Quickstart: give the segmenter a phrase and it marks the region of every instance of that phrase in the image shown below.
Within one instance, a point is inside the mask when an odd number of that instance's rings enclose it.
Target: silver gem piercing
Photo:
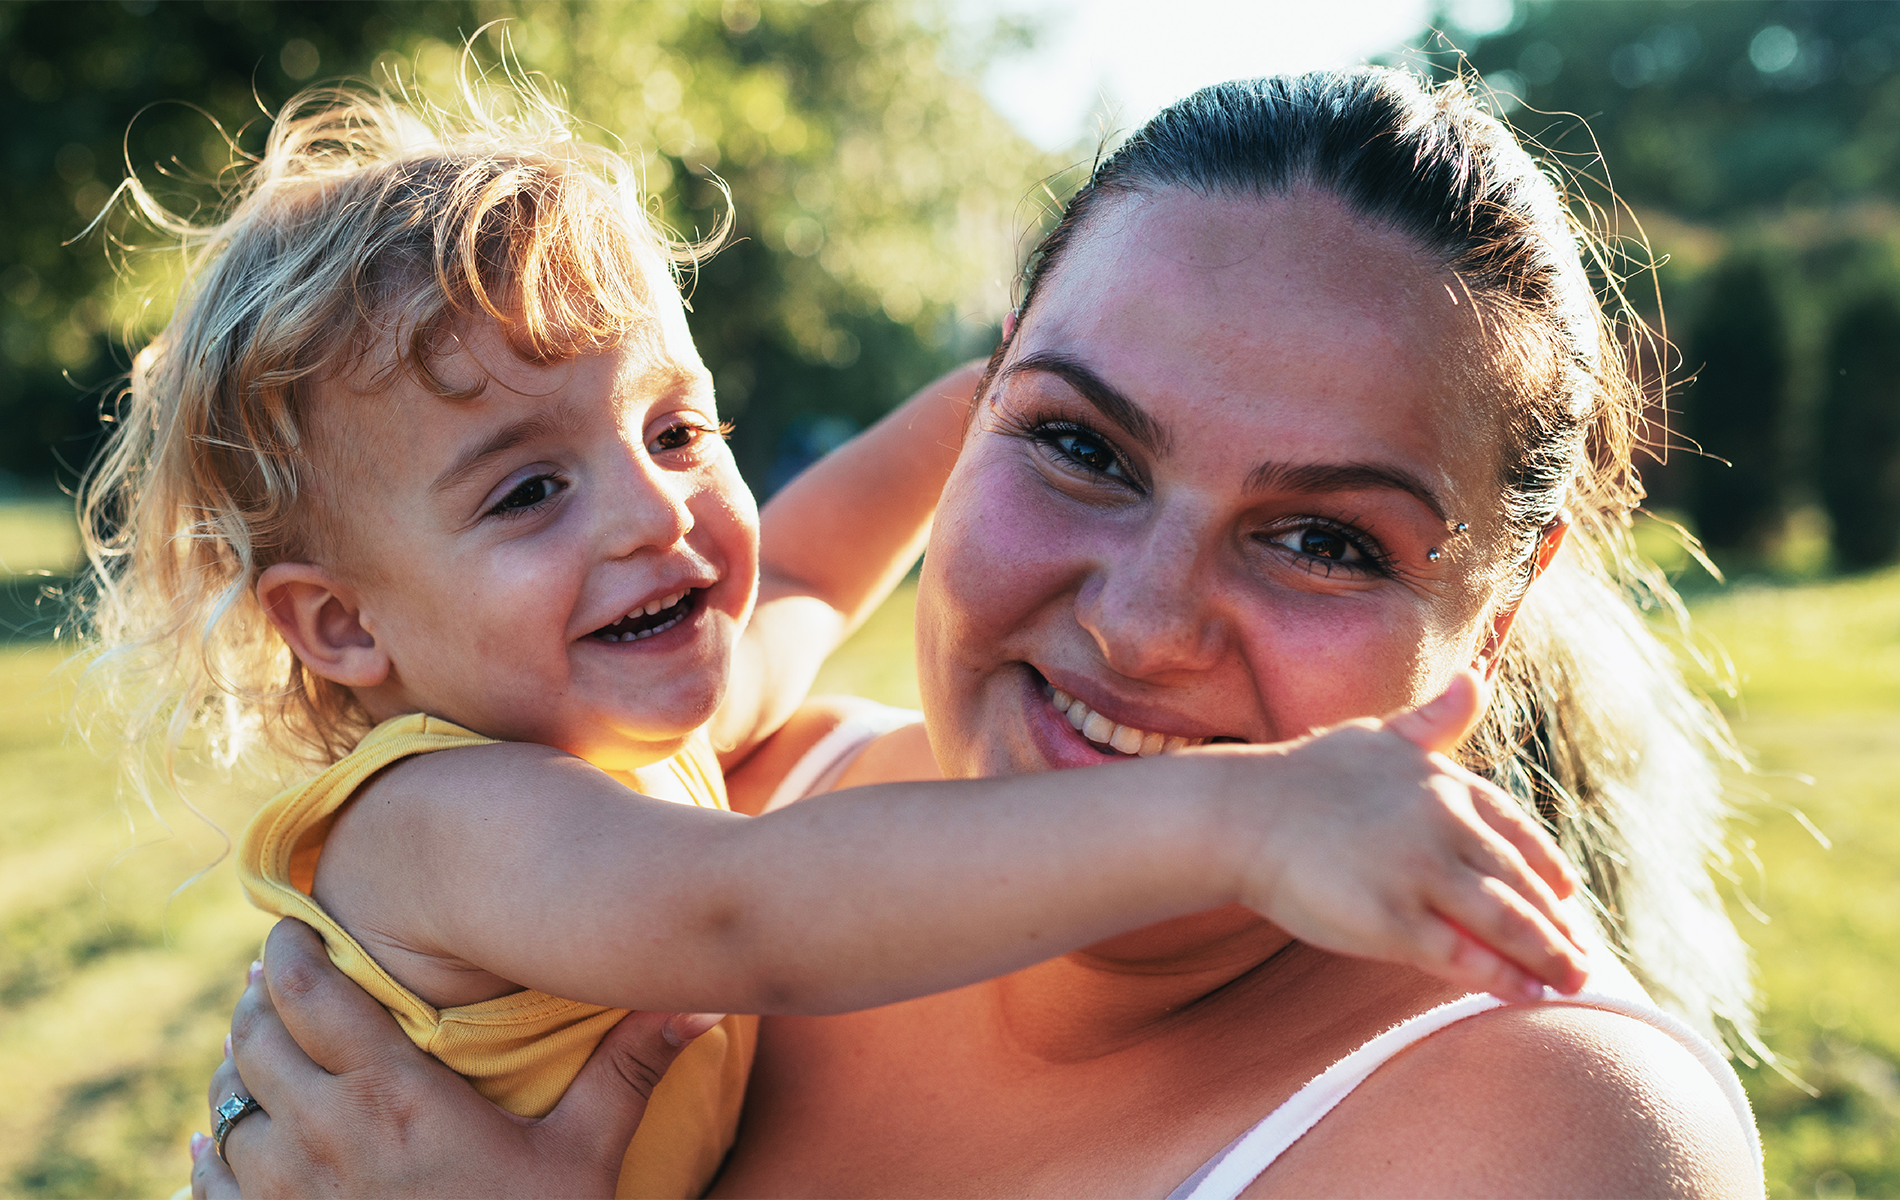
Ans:
[[[1440,550],[1436,547],[1431,547],[1426,554],[1429,561],[1436,562],[1440,560],[1441,556]]]
[[[1463,522],[1455,523],[1454,532],[1460,534],[1465,533],[1468,529],[1468,524]]]

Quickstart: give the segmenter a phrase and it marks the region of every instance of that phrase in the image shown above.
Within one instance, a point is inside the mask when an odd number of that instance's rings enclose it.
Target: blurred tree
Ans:
[[[697,273],[692,323],[727,409],[739,416],[734,448],[754,484],[765,481],[783,445],[795,459],[841,421],[861,425],[958,357],[986,351],[1013,272],[1014,225],[1032,215],[1019,202],[1051,165],[990,108],[971,80],[981,61],[1028,36],[1007,23],[982,38],[962,36],[935,7],[906,3],[758,4],[743,0],[631,4],[481,0],[341,5],[222,0],[199,3],[87,2],[0,5],[0,95],[15,118],[8,135],[7,221],[0,234],[0,409],[0,482],[70,476],[92,450],[99,396],[127,360],[123,344],[149,334],[167,315],[162,258],[132,258],[129,278],[114,278],[98,234],[64,247],[100,209],[126,160],[186,210],[214,205],[233,158],[219,126],[245,148],[258,148],[272,111],[301,86],[350,74],[385,84],[392,68],[438,95],[452,88],[464,38],[492,19],[507,22],[477,43],[479,59],[493,65],[505,36],[523,64],[564,88],[575,115],[642,162],[659,210],[682,233],[711,229],[725,205],[710,173],[729,183],[740,219],[734,244]]]
[[[513,15],[512,37],[523,61],[564,85],[577,112],[644,154],[648,180],[674,227],[688,233],[713,227],[725,201],[705,176],[714,171],[730,185],[739,223],[733,244],[700,270],[691,294],[694,333],[718,382],[722,410],[738,419],[733,446],[750,481],[763,491],[836,441],[840,421],[864,425],[941,369],[991,348],[1013,275],[1016,224],[1033,216],[1022,199],[1053,165],[991,108],[974,81],[981,62],[1027,35],[1005,24],[981,40],[961,41],[939,10],[900,4],[549,4],[515,0],[480,5],[484,19]],[[440,53],[421,62],[446,72],[451,58]]]
[[[1682,391],[1686,433],[1709,456],[1695,460],[1689,506],[1701,538],[1714,549],[1763,552],[1779,525],[1783,510],[1782,481],[1789,371],[1785,320],[1774,280],[1759,259],[1749,254],[1722,264],[1707,282],[1700,317],[1692,328],[1687,353],[1688,364],[1699,369],[1692,385]]]
[[[1831,541],[1839,565],[1853,570],[1885,565],[1900,558],[1900,299],[1888,290],[1845,307],[1833,325],[1826,358],[1830,378],[1821,409],[1816,487],[1832,523]]]
[[[1553,149],[1574,154],[1577,167],[1598,172],[1607,160],[1619,194],[1632,203],[1703,219],[1789,202],[1809,207],[1873,195],[1900,199],[1900,5],[1889,0],[1839,4],[1809,0],[1729,0],[1723,3],[1639,0],[1606,5],[1520,0],[1504,28],[1483,37],[1461,38],[1471,66],[1497,91],[1519,127]],[[1591,134],[1584,133],[1575,116],[1589,118]]]
[[[129,156],[151,183],[164,182],[182,205],[215,203],[214,177],[232,161],[214,118],[232,132],[260,118],[258,101],[281,102],[306,81],[347,72],[367,73],[378,50],[406,45],[413,27],[474,28],[468,4],[371,2],[342,8],[316,3],[146,3],[0,4],[0,104],[9,114],[0,198],[9,219],[0,223],[0,431],[0,490],[52,479],[62,463],[66,480],[89,457],[96,433],[100,391],[125,361],[110,345],[137,315],[135,297],[119,290],[97,236],[66,246],[100,210]],[[167,163],[172,178],[160,181],[154,163]]]

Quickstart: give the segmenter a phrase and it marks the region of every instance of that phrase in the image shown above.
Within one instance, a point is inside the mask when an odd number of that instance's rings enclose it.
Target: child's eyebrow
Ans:
[[[452,490],[462,484],[489,459],[521,445],[566,429],[569,424],[563,414],[538,412],[511,423],[461,454],[429,487],[431,494]]]

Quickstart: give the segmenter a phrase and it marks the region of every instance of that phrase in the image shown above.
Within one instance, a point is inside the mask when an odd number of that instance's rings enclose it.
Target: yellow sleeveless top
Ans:
[[[493,740],[436,718],[414,714],[385,721],[369,733],[354,751],[312,780],[278,795],[250,822],[241,841],[236,869],[253,904],[276,915],[295,917],[319,931],[334,964],[389,1009],[414,1043],[468,1079],[483,1096],[520,1116],[541,1117],[554,1107],[601,1039],[625,1012],[527,990],[466,1006],[437,1010],[397,982],[310,896],[317,859],[337,812],[372,775],[405,757],[450,748],[487,744]],[[658,1085],[637,1134],[625,1152],[616,1194],[620,1198],[697,1197],[708,1187],[733,1142],[754,1047],[756,1017],[730,1016],[686,1048]],[[700,807],[727,809],[722,775],[708,748],[696,746],[665,761]]]

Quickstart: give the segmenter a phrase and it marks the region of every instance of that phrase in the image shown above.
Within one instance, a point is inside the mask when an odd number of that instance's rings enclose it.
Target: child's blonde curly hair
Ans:
[[[606,349],[656,317],[651,279],[656,254],[676,272],[716,247],[730,221],[697,244],[669,240],[650,216],[633,166],[619,154],[577,139],[559,102],[518,76],[506,94],[515,114],[499,117],[465,79],[457,113],[364,87],[314,88],[289,102],[276,119],[264,152],[241,174],[214,222],[200,224],[172,215],[133,177],[114,197],[183,246],[188,270],[171,321],[135,358],[105,450],[82,481],[78,513],[92,573],[84,610],[96,654],[86,671],[120,726],[135,783],[150,802],[142,767],[154,742],[173,785],[178,747],[197,729],[207,733],[211,752],[228,763],[259,748],[321,766],[346,754],[369,725],[347,689],[307,672],[272,627],[253,594],[257,574],[272,564],[335,552],[336,523],[317,484],[308,404],[315,383],[371,367],[364,403],[375,403],[378,382],[401,370],[442,396],[462,395],[436,378],[431,365],[459,320],[493,318],[516,353],[538,363]]]

